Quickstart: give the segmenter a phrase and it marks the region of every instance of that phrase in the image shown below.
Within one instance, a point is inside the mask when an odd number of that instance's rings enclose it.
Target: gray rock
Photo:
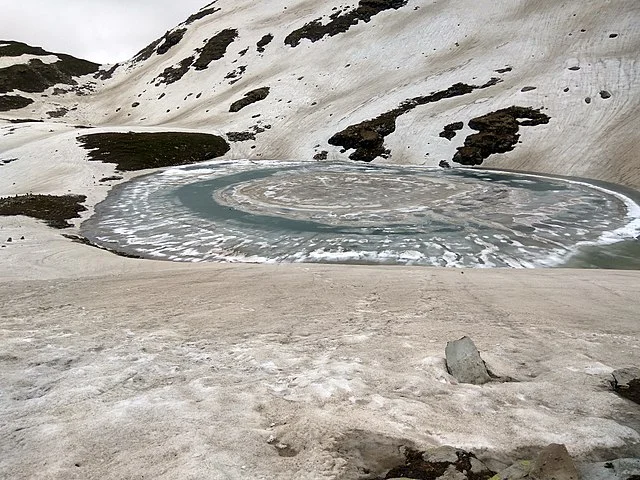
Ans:
[[[629,480],[634,477],[640,477],[640,459],[636,458],[628,458],[624,459],[618,459],[607,462],[583,464],[579,466],[579,470],[582,480]]]
[[[533,462],[526,460],[522,460],[517,462],[509,467],[501,471],[489,480],[521,480],[530,478],[529,475],[533,466]]]
[[[462,472],[458,471],[454,465],[450,465],[444,473],[444,474],[437,478],[437,480],[468,480],[468,477]]]
[[[470,338],[465,336],[459,340],[448,342],[445,351],[446,357],[447,369],[452,376],[462,383],[469,383],[479,385],[489,382],[491,379],[487,371],[486,366],[482,359],[474,343]]]
[[[614,390],[620,395],[636,403],[640,404],[640,368],[634,367],[627,368],[619,369],[613,372],[613,376],[614,380],[613,385]]]
[[[426,450],[422,455],[423,461],[431,463],[455,463],[459,460],[457,453],[458,449],[448,446],[443,446],[432,449]]]
[[[541,451],[535,461],[529,477],[536,480],[578,480],[580,477],[575,465],[564,444],[550,444]]]

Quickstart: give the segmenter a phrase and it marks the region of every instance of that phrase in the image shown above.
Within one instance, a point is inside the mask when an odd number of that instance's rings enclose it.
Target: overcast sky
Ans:
[[[75,56],[100,63],[113,63],[128,59],[149,43],[159,37],[212,0],[0,0],[0,39],[20,41],[59,53],[68,53]]]

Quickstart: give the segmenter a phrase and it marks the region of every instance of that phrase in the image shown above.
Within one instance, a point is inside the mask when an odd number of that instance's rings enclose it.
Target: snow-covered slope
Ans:
[[[373,161],[437,166],[442,160],[452,163],[456,150],[474,130],[468,127],[469,120],[511,106],[532,107],[550,118],[548,123],[519,129],[520,141],[509,153],[489,155],[483,166],[586,177],[640,187],[640,157],[635,149],[640,136],[636,127],[640,110],[640,68],[636,59],[640,46],[640,4],[635,0],[569,0],[498,0],[486,3],[469,0],[385,0],[318,2],[306,0],[219,0],[207,6],[122,65],[104,66],[98,74],[81,78],[85,96],[76,91],[51,97],[54,87],[42,94],[29,94],[37,103],[1,114],[0,119],[52,119],[47,112],[69,110],[53,121],[104,127],[187,129],[216,133],[242,132],[232,136],[230,158],[347,160],[354,150],[328,141],[347,128],[391,112],[410,101],[436,94],[427,102],[414,104],[382,128],[367,123],[354,129],[362,142],[381,141],[384,154]],[[0,136],[0,156],[21,158],[20,141],[9,144]],[[450,140],[439,135],[446,125],[464,121],[463,128]],[[229,108],[248,93],[248,105],[233,113]],[[464,92],[448,95],[456,84],[465,84]]]

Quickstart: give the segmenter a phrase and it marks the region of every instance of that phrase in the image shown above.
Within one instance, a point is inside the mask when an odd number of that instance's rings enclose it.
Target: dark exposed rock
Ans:
[[[580,70],[580,67],[578,66],[575,66],[567,68],[572,71],[576,71]]]
[[[327,160],[328,156],[328,151],[322,151],[317,153],[313,156],[314,161],[315,160],[318,161],[322,161]]]
[[[531,86],[525,86],[519,91],[524,92],[526,92],[534,90],[536,90],[537,87]]]
[[[162,55],[168,52],[171,48],[179,43],[183,38],[187,30],[185,29],[179,29],[172,32],[167,32],[163,38],[164,41],[160,44],[156,50],[157,54]]]
[[[492,477],[495,473],[490,470],[471,453],[466,451],[449,447],[441,447],[423,452],[408,448],[404,449],[405,463],[392,469],[382,478],[387,479],[400,479],[398,478],[433,480],[440,478],[462,478],[470,480],[486,480]],[[448,473],[448,477],[442,476]]]
[[[43,220],[51,227],[61,229],[73,226],[67,220],[74,218],[79,218],[79,213],[87,209],[82,205],[86,200],[86,196],[82,195],[67,195],[63,196],[43,195],[24,195],[20,196],[0,198],[0,215],[9,216],[23,215],[38,219]]]
[[[296,47],[300,43],[302,39],[307,39],[312,42],[316,42],[326,36],[334,36],[348,31],[352,26],[357,25],[360,21],[369,22],[372,17],[386,10],[392,9],[396,10],[406,5],[408,0],[360,0],[357,7],[344,13],[336,12],[330,16],[330,20],[327,24],[323,24],[320,19],[315,20],[292,32],[285,39],[284,43],[292,47]]]
[[[188,72],[190,67],[194,61],[194,57],[192,56],[184,59],[176,66],[167,67],[155,80],[156,87],[163,83],[168,85],[174,83],[178,81]]]
[[[619,369],[614,371],[613,374],[614,380],[612,384],[613,388],[619,395],[636,403],[640,404],[640,368],[631,367],[629,368]]]
[[[133,62],[142,62],[148,60],[155,52],[161,55],[167,53],[171,48],[179,43],[182,39],[187,30],[185,29],[180,29],[173,31],[167,31],[164,36],[156,40],[147,46],[133,57]]]
[[[106,80],[110,79],[118,68],[120,67],[120,64],[116,63],[110,69],[106,70],[101,70],[97,72],[94,76],[95,79]],[[54,93],[55,95],[55,90]]]
[[[243,65],[241,66],[231,72],[228,73],[225,77],[225,79],[232,79],[232,81],[228,83],[232,84],[238,81],[242,76],[245,72],[247,68],[248,67]]]
[[[590,104],[592,100],[591,97],[586,97],[585,99],[585,103],[588,104]]]
[[[46,112],[47,115],[51,118],[60,118],[65,116],[69,111],[66,107],[61,107],[55,110]]]
[[[205,6],[205,8],[194,14],[189,17],[188,18],[185,22],[186,25],[189,25],[194,22],[207,16],[215,13],[221,10],[220,8],[210,7],[212,8],[206,8]],[[216,2],[213,2],[213,3],[209,5],[212,5]]]
[[[166,132],[156,133],[130,133],[97,133],[78,137],[78,141],[89,151],[88,156],[90,160],[116,164],[119,171],[129,171],[190,164],[215,158],[224,155],[230,148],[227,142],[221,137],[215,135],[199,133]]]
[[[439,167],[441,168],[450,169],[451,167],[449,163],[445,160],[441,160],[439,163]]]
[[[263,53],[265,51],[265,47],[273,40],[274,36],[272,34],[268,34],[264,36],[257,43],[257,50],[259,53]]]
[[[0,69],[0,93],[5,93],[17,90],[33,93],[39,93],[56,84],[76,85],[74,78],[96,72],[100,68],[98,64],[73,57],[69,55],[48,52],[38,47],[32,47],[21,42],[5,41],[0,41],[0,43],[8,45],[0,48],[0,56],[17,56],[25,54],[40,55],[56,55],[60,60],[52,64],[47,64],[38,59],[33,59],[25,64],[18,64]]]
[[[456,136],[456,132],[460,130],[464,127],[464,122],[454,122],[444,127],[443,131],[439,133],[439,136],[447,139],[452,140]]]
[[[231,142],[240,142],[254,140],[256,139],[256,133],[252,132],[228,132],[226,135],[228,140]]]
[[[233,103],[230,107],[229,112],[237,112],[249,105],[265,99],[266,99],[269,94],[271,88],[267,87],[263,87],[251,91],[245,94],[243,98]]]
[[[395,131],[397,118],[418,106],[439,101],[448,98],[469,94],[476,89],[489,87],[497,83],[500,79],[492,79],[484,85],[479,86],[457,83],[445,90],[435,92],[425,96],[417,97],[404,101],[400,106],[377,117],[348,127],[332,136],[327,142],[332,145],[341,146],[346,150],[356,149],[348,158],[358,161],[370,162],[379,156],[385,158],[391,153],[384,146],[384,138]]]
[[[609,99],[611,97],[611,93],[605,90],[601,90],[603,91],[600,91],[600,97],[603,99]]]
[[[513,150],[519,139],[518,131],[520,126],[534,126],[548,123],[551,118],[537,110],[531,108],[512,106],[472,119],[469,123],[469,127],[480,132],[468,136],[465,140],[463,147],[459,147],[457,153],[453,156],[453,161],[464,165],[481,165],[486,158],[495,153],[504,153]],[[528,119],[523,121],[518,119]]]
[[[616,33],[611,33],[609,36],[609,38],[613,39],[614,38],[618,37],[618,34]]]
[[[504,68],[495,70],[495,72],[500,73],[506,73],[512,71],[512,67],[506,67]]]
[[[470,338],[466,336],[458,340],[447,343],[445,352],[447,368],[448,372],[461,383],[467,383],[479,385],[489,382],[491,380],[485,364],[480,355],[474,343]]]
[[[159,39],[158,39],[148,45],[135,55],[132,60],[134,62],[141,62],[145,61],[151,57],[155,52],[158,46],[162,41],[164,37]]]
[[[7,111],[20,109],[30,105],[35,102],[32,99],[17,95],[0,95],[0,112],[5,112]]]
[[[92,242],[92,241],[83,236],[66,234],[62,234],[62,236],[72,241],[72,242],[93,247],[105,251],[107,251],[121,257],[136,259],[142,259],[142,257],[138,255],[122,252],[105,247]]]
[[[134,108],[138,107],[140,104],[139,102],[135,102],[133,103],[132,103],[131,107]]]
[[[238,31],[234,29],[225,29],[217,34],[206,42],[205,46],[201,49],[199,49],[199,58],[195,61],[194,66],[196,70],[205,70],[211,62],[222,58],[225,54],[228,47],[238,36]]]
[[[118,181],[123,179],[123,177],[119,176],[111,176],[107,177],[104,177],[99,180],[100,183],[102,183],[114,181]]]

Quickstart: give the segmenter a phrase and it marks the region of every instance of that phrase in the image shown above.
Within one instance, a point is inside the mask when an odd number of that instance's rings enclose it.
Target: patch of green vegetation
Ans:
[[[0,40],[0,43],[7,43],[5,47],[0,47],[0,56],[19,56],[25,54],[44,56],[51,55],[57,56],[60,60],[52,64],[46,64],[38,59],[33,59],[25,64],[19,64],[0,69],[0,94],[18,90],[31,93],[42,92],[54,85],[59,84],[76,85],[75,77],[86,75],[98,71],[99,64],[76,58],[70,55],[48,52],[38,47],[32,47],[24,43]]]
[[[245,94],[243,98],[233,103],[230,107],[230,112],[237,112],[242,109],[249,105],[265,99],[269,96],[270,88],[268,87],[264,87],[257,89],[253,90]]]
[[[79,142],[89,151],[90,160],[116,164],[119,171],[130,171],[190,164],[210,160],[223,155],[230,150],[229,144],[221,137],[212,134],[171,132],[147,133],[99,133],[86,135],[78,137]]]
[[[238,31],[235,29],[225,29],[217,34],[206,42],[205,46],[199,50],[200,55],[194,64],[195,70],[205,70],[211,62],[222,58],[225,54],[228,47],[238,36]]]
[[[86,196],[82,195],[67,195],[63,196],[43,195],[22,195],[20,196],[0,198],[0,215],[7,216],[13,216],[22,215],[38,219],[43,220],[51,227],[61,229],[67,228],[73,226],[67,220],[80,217],[79,213],[87,210],[82,204],[86,201]]]
[[[5,112],[7,111],[21,109],[35,102],[31,99],[17,95],[0,95],[0,112]]]

